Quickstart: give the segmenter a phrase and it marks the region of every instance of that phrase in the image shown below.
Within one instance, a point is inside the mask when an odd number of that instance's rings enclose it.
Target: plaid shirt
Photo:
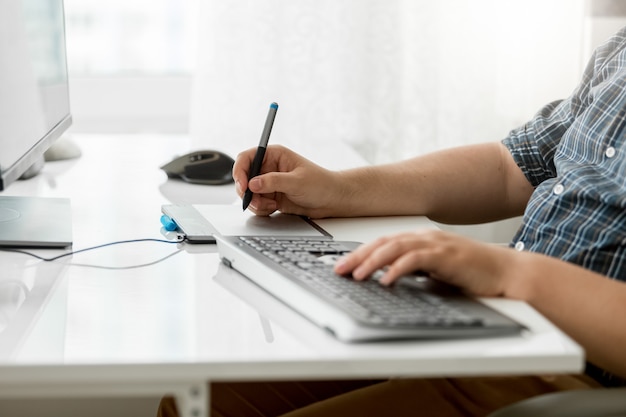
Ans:
[[[542,253],[568,261],[613,278],[626,282],[626,27],[596,50],[584,73],[582,81],[569,98],[546,105],[524,126],[511,132],[504,142],[516,162],[535,189],[528,203],[521,228],[514,237],[511,245],[518,249]]]

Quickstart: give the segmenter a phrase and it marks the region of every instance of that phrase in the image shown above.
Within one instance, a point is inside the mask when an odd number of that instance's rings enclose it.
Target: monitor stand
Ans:
[[[33,197],[11,196],[0,196],[0,246],[9,247],[15,247],[64,248],[72,245],[72,220],[70,199],[65,198]]]

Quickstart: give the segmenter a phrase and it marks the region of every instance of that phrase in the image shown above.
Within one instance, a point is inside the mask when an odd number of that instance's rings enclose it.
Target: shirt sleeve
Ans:
[[[572,125],[576,119],[590,104],[593,100],[591,92],[593,87],[602,76],[604,63],[610,60],[611,56],[622,47],[626,39],[626,26],[610,39],[595,50],[584,72],[580,83],[568,98],[550,103],[541,108],[532,119],[522,126],[511,131],[502,142],[508,149],[515,161],[531,184],[535,187],[546,180],[557,176],[554,157],[563,136]]]
[[[503,140],[503,144],[508,148],[515,161],[531,184],[535,187],[545,180],[557,176],[553,158],[562,136],[571,124],[571,113],[569,109],[569,99],[547,104],[526,124],[510,132],[508,137]]]

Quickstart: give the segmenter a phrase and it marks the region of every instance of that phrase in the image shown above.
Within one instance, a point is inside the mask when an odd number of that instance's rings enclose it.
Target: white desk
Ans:
[[[207,380],[252,380],[296,378],[345,378],[407,376],[444,376],[581,372],[585,360],[579,347],[524,303],[502,300],[485,300],[490,304],[524,322],[532,331],[516,337],[458,341],[421,341],[348,345],[339,342],[292,312],[235,273],[221,266],[213,245],[196,246],[146,242],[120,245],[78,254],[63,262],[48,264],[20,254],[0,252],[1,282],[13,280],[17,283],[0,285],[0,361],[0,397],[9,398],[41,396],[177,394],[187,416],[206,414]],[[73,200],[74,250],[111,241],[141,238],[161,238],[159,219],[162,203],[235,203],[234,186],[208,187],[168,181],[158,166],[189,149],[187,139],[149,136],[107,137],[94,136],[76,139],[84,153],[78,160],[47,164],[41,176],[12,185],[3,195],[32,195],[69,197]],[[338,239],[365,241],[381,234],[433,225],[421,216],[365,219],[329,219],[318,222]],[[312,159],[319,162],[334,156],[325,166],[335,168],[360,163],[357,156],[334,149]],[[60,251],[37,251],[52,256]],[[311,157],[313,150],[301,149]]]

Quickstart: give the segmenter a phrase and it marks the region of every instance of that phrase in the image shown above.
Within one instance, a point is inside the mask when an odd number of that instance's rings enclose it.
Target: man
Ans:
[[[316,218],[327,217],[418,214],[447,223],[480,223],[524,214],[523,223],[509,248],[496,247],[439,231],[403,233],[365,244],[338,262],[335,271],[362,280],[381,267],[388,267],[381,283],[389,285],[402,274],[419,269],[476,295],[501,296],[527,301],[585,348],[590,365],[587,375],[496,378],[476,378],[366,381],[326,383],[296,382],[256,384],[214,384],[211,389],[214,415],[278,415],[290,412],[289,416],[390,415],[480,416],[523,398],[554,391],[619,383],[626,374],[626,325],[621,319],[626,313],[626,228],[626,27],[595,51],[581,82],[569,98],[545,105],[529,123],[511,132],[501,143],[490,143],[447,150],[393,164],[340,171],[327,171],[286,148],[274,145],[267,150],[261,174],[248,182],[247,174],[255,149],[240,153],[232,170],[240,197],[248,186],[255,193],[249,208],[258,215],[268,215],[277,210]]]

